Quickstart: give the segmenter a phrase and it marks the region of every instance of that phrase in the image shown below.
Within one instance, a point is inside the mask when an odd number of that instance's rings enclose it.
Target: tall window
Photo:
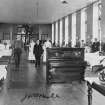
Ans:
[[[99,38],[99,34],[98,32],[99,28],[98,30],[99,26],[98,19],[99,19],[98,12],[98,2],[97,2],[93,4],[93,39],[97,38],[98,40]]]
[[[62,28],[63,23],[62,25],[62,18],[60,21],[60,46],[62,46],[62,34],[63,36],[62,30],[63,26]]]
[[[86,16],[86,9],[85,8],[81,10],[81,33],[80,40],[84,40],[85,43],[86,41],[86,29],[87,31],[86,26],[86,19],[87,21]]]
[[[65,45],[68,44],[68,17],[69,16],[65,17]]]
[[[55,36],[56,34],[55,39],[55,43],[58,44],[58,20],[56,23],[56,33]]]
[[[100,45],[100,52],[101,50],[101,45],[102,41],[103,37],[102,39],[101,26],[101,15],[102,5],[101,0],[99,0],[97,6],[98,4],[98,32],[99,36],[97,37],[99,37]]]
[[[54,24],[52,24],[52,43],[54,43]]]
[[[72,16],[72,46],[73,48],[76,44],[76,13],[73,13]]]

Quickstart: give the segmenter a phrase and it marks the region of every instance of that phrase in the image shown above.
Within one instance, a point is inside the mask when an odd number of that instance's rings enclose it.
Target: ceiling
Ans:
[[[89,4],[93,1],[96,1],[94,0],[66,0],[67,2],[67,4],[62,4],[60,0],[0,0],[0,22],[5,23],[28,23],[33,24],[48,23],[52,23],[52,22],[57,20],[64,16],[73,12]]]

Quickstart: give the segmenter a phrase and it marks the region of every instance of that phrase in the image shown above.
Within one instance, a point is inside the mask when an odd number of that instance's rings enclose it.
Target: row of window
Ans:
[[[99,39],[100,39],[100,32],[101,30],[100,25],[101,9],[99,7],[100,1],[98,1],[80,10],[75,12],[75,13],[70,14],[67,16],[61,19],[60,19],[52,24],[52,42],[60,45],[61,47],[63,43],[64,44],[66,45],[70,42],[73,48],[75,46],[78,41],[84,40],[84,42],[90,41],[94,41],[92,40],[96,38]]]

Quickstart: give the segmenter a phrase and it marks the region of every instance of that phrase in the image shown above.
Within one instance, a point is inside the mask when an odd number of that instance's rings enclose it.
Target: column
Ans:
[[[60,45],[60,20],[58,20],[58,45]]]
[[[81,10],[79,10],[78,12],[77,10],[76,17],[76,37],[77,41],[80,41],[81,31]]]
[[[71,13],[68,17],[68,24],[69,22],[68,27],[69,27],[68,30],[68,39],[69,43],[71,43],[72,35],[72,15]]]
[[[87,16],[87,31],[86,38],[86,42],[88,42],[92,41],[93,37],[93,5],[89,5],[91,6],[88,6],[86,10]]]
[[[65,19],[65,45],[69,44],[68,43],[68,16],[66,16]]]
[[[62,27],[63,31],[62,29],[63,33],[62,37],[63,43],[64,46],[65,42],[65,18],[63,18],[62,21],[62,25],[63,29]]]

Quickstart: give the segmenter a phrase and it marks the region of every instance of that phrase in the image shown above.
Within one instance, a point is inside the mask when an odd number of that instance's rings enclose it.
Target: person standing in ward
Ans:
[[[32,62],[36,61],[35,60],[35,57],[33,53],[33,51],[35,43],[32,39],[29,45],[29,53],[28,60]]]
[[[51,48],[52,46],[52,45],[49,39],[46,39],[48,40],[44,43],[43,47],[44,51],[43,56],[43,62],[46,62],[46,50],[47,48]]]
[[[41,56],[43,53],[43,49],[41,45],[39,40],[37,40],[35,45],[34,46],[33,53],[35,56],[36,62],[35,63],[35,67],[36,67],[40,66],[40,62]]]
[[[22,50],[24,47],[24,45],[20,37],[16,37],[18,38],[15,40],[13,45],[14,53],[15,64],[16,68],[18,68],[20,64],[20,57],[21,59]]]

